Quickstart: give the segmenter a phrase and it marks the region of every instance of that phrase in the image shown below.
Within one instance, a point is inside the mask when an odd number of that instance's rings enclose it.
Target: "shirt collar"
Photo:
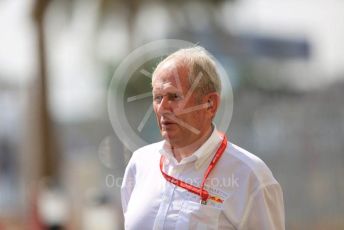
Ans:
[[[183,159],[182,161],[178,163],[174,157],[171,148],[170,144],[166,141],[165,140],[162,147],[159,151],[162,155],[166,156],[169,161],[170,162],[176,164],[174,165],[180,164],[184,164],[195,161],[195,165],[196,169],[200,168],[202,165],[208,158],[212,153],[214,153],[222,140],[222,138],[217,129],[214,123],[213,125],[213,129],[212,133],[208,139],[191,155]]]

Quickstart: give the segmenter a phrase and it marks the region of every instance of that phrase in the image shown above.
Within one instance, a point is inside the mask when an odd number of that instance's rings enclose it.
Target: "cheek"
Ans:
[[[188,113],[181,115],[183,116],[179,118],[184,121],[186,123],[196,128],[198,127],[200,123],[202,123],[203,116],[202,118],[202,115],[198,112],[200,111],[196,111]]]
[[[182,113],[181,115],[179,115],[180,116],[184,116],[183,115],[183,111],[185,110],[185,106],[184,108],[180,103],[175,103],[170,107],[172,108],[172,112],[176,114],[178,117],[178,114],[178,113]]]
[[[158,105],[157,104],[153,102],[153,110],[156,115],[157,115],[158,107]]]
[[[204,123],[206,119],[205,114],[203,110],[200,110],[198,111],[194,113],[193,112],[193,117],[194,123],[200,125]]]

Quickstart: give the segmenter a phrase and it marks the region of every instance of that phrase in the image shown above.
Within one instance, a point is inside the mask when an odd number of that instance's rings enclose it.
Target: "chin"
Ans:
[[[162,131],[162,137],[166,140],[170,142],[173,142],[174,138],[175,140],[176,135],[174,135],[170,132],[164,131]]]

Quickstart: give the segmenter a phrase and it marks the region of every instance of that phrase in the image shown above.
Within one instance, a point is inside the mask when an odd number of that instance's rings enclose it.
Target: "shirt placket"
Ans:
[[[166,218],[171,204],[173,200],[174,194],[176,187],[177,186],[167,181],[165,181],[165,188],[162,196],[162,200],[157,214],[155,223],[154,224],[154,230],[159,230],[164,228]],[[171,169],[170,175],[174,177],[178,177],[180,173],[180,169],[179,171],[175,166],[172,171]]]

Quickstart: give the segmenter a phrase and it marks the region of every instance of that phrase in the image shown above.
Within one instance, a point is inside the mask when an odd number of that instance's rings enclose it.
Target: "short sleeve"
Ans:
[[[279,184],[270,184],[262,187],[256,190],[256,192],[252,194],[242,222],[239,229],[253,229],[276,230],[285,230],[285,218],[283,197],[283,193],[281,188]]]
[[[125,215],[130,198],[135,185],[135,180],[136,170],[134,160],[134,153],[133,155],[129,162],[127,166],[124,174],[122,183],[121,188],[121,200],[123,212],[124,216]]]

